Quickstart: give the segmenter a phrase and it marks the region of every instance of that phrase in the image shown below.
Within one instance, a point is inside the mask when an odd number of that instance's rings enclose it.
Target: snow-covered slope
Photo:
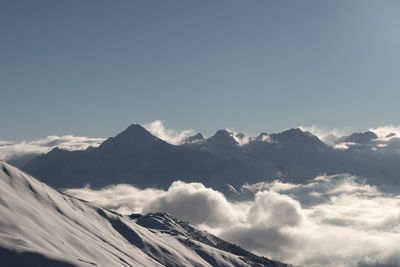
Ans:
[[[166,214],[156,214],[123,216],[116,213],[64,194],[54,189],[13,167],[0,161],[0,252],[1,266],[287,266],[258,256],[205,232],[199,231],[188,224],[175,219]]]

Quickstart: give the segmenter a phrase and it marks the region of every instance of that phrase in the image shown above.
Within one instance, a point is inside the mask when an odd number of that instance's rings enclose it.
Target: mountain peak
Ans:
[[[227,130],[223,129],[222,130],[218,130],[215,134],[214,136],[221,137],[229,137],[231,136]]]
[[[254,140],[258,142],[265,141],[269,140],[270,138],[268,134],[264,132],[263,132],[258,136],[254,139]]]
[[[301,129],[297,128],[292,128],[275,134],[271,134],[271,138],[272,136],[273,138],[281,141],[286,140],[291,140],[304,137],[305,136],[307,136],[306,132],[303,132]]]
[[[302,131],[301,129],[297,128],[291,128],[293,129],[286,130],[280,133],[276,134],[271,134],[270,137],[275,141],[282,143],[292,144],[307,145],[312,145],[322,147],[327,147],[327,145],[321,141],[318,137],[307,131]]]
[[[142,125],[138,124],[132,124],[124,131],[122,132],[129,132],[133,133],[140,132],[144,132],[149,133]]]
[[[201,142],[205,140],[203,135],[201,133],[197,133],[196,135],[191,136],[184,139],[183,143],[188,143],[186,144]]]
[[[375,139],[379,137],[373,132],[371,131],[365,131],[367,132],[356,132],[348,136],[344,137],[344,142],[365,143]]]
[[[226,146],[224,147],[231,146],[237,146],[238,144],[235,140],[230,134],[227,130],[218,130],[215,134],[215,135],[207,139],[209,143],[221,146]]]
[[[292,128],[287,130],[286,130],[280,133],[280,134],[293,135],[301,135],[307,132],[302,131],[300,128]]]
[[[154,136],[149,132],[142,126],[138,124],[132,124],[125,130],[118,134],[114,137],[109,138],[100,145],[99,148],[103,148],[108,146],[111,144],[125,149],[130,149],[130,147],[139,145],[144,146],[147,144],[155,142],[165,142],[160,139]]]

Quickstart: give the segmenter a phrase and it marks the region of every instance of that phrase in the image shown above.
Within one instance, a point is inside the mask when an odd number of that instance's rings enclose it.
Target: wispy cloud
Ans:
[[[400,126],[386,125],[387,126],[383,126],[375,128],[370,128],[369,131],[373,132],[377,135],[379,140],[384,141],[389,141],[395,138],[400,138]]]
[[[147,189],[139,189],[133,186],[126,184],[120,184],[118,185],[111,185],[107,187],[103,188],[99,190],[93,190],[88,186],[83,188],[73,189],[69,189],[65,191],[68,194],[76,197],[82,199],[92,202],[96,203],[101,206],[106,208],[115,210],[123,214],[139,213],[142,212],[144,206],[161,195],[165,193],[165,191],[151,188]]]
[[[344,139],[349,135],[353,133],[348,130],[328,129],[316,126],[300,126],[298,127],[304,131],[308,131],[317,136],[320,140],[334,148],[340,150],[346,150],[350,148],[367,151],[377,151],[393,153],[400,153],[400,126],[388,125],[374,128],[370,128],[364,132],[371,132],[376,134],[377,138],[373,138],[369,140],[361,139],[355,143],[355,140],[349,141]]]
[[[195,134],[195,130],[187,130],[179,131],[171,129],[166,128],[161,120],[156,120],[156,121],[149,123],[143,124],[143,127],[147,129],[151,134],[171,144],[178,145],[182,143],[185,139],[186,138]]]
[[[94,138],[84,137],[69,135],[63,136],[49,136],[45,138],[31,141],[24,141],[19,143],[15,143],[6,141],[0,141],[0,160],[7,161],[13,160],[17,160],[25,157],[29,155],[33,156],[39,154],[46,153],[55,147],[58,147],[67,150],[81,150],[86,149],[90,146],[95,147],[99,146],[104,140],[103,138]]]
[[[242,146],[247,144],[255,138],[251,137],[250,137],[244,134],[236,132],[230,129],[226,129],[235,141],[241,146]]]
[[[351,133],[352,132],[348,129],[330,129],[314,125],[310,126],[299,126],[298,128],[302,130],[303,131],[307,131],[318,137],[320,140],[327,144],[332,146],[336,144],[340,138]]]

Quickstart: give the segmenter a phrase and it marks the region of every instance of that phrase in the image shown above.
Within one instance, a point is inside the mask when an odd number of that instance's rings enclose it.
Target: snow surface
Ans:
[[[287,266],[287,265],[259,257],[235,245],[231,244],[203,231],[199,231],[187,223],[179,221],[164,213],[148,214],[144,216],[139,214],[124,216],[109,210],[101,208],[88,202],[69,196],[52,188],[6,163],[0,162],[0,252],[1,266]]]

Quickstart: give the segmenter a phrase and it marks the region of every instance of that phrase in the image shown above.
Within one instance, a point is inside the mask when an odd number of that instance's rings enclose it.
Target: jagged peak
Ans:
[[[139,124],[132,124],[126,129],[114,137],[109,138],[100,145],[99,148],[103,148],[108,145],[112,143],[113,144],[119,144],[124,147],[128,149],[130,145],[144,145],[151,142],[162,142],[166,143],[157,137],[153,135],[142,126]]]
[[[254,141],[260,142],[263,141],[269,141],[270,139],[269,135],[267,133],[264,132],[260,133],[256,138],[255,136]]]
[[[374,139],[377,139],[378,137],[374,132],[370,131],[365,131],[367,132],[356,132],[348,136],[343,137],[343,142],[347,142],[362,143],[368,142]]]
[[[182,143],[184,144],[188,144],[201,142],[205,140],[204,136],[200,133],[198,133],[192,136],[188,137],[187,137],[184,139]]]
[[[305,133],[307,132],[303,131],[299,128],[293,128],[286,130],[279,133],[277,134],[288,135],[300,135]]]
[[[148,135],[151,135],[150,132],[145,129],[142,125],[138,124],[131,124],[127,129],[120,133],[125,133],[130,134],[134,133],[135,134],[140,133]]]
[[[225,146],[236,146],[240,144],[232,137],[232,136],[228,131],[224,129],[225,130],[218,130],[214,135],[207,139],[208,142],[213,144]]]
[[[58,147],[55,147],[48,152],[49,153],[56,153],[64,151],[68,151]]]
[[[292,128],[287,130],[286,130],[276,134],[272,134],[271,136],[288,137],[307,137],[316,138],[318,137],[308,131],[304,131],[299,128]]]
[[[275,134],[273,134],[269,135],[274,142],[285,143],[293,143],[307,145],[313,144],[322,147],[327,147],[327,145],[318,138],[318,137],[307,131],[304,131],[299,128],[294,128]]]

